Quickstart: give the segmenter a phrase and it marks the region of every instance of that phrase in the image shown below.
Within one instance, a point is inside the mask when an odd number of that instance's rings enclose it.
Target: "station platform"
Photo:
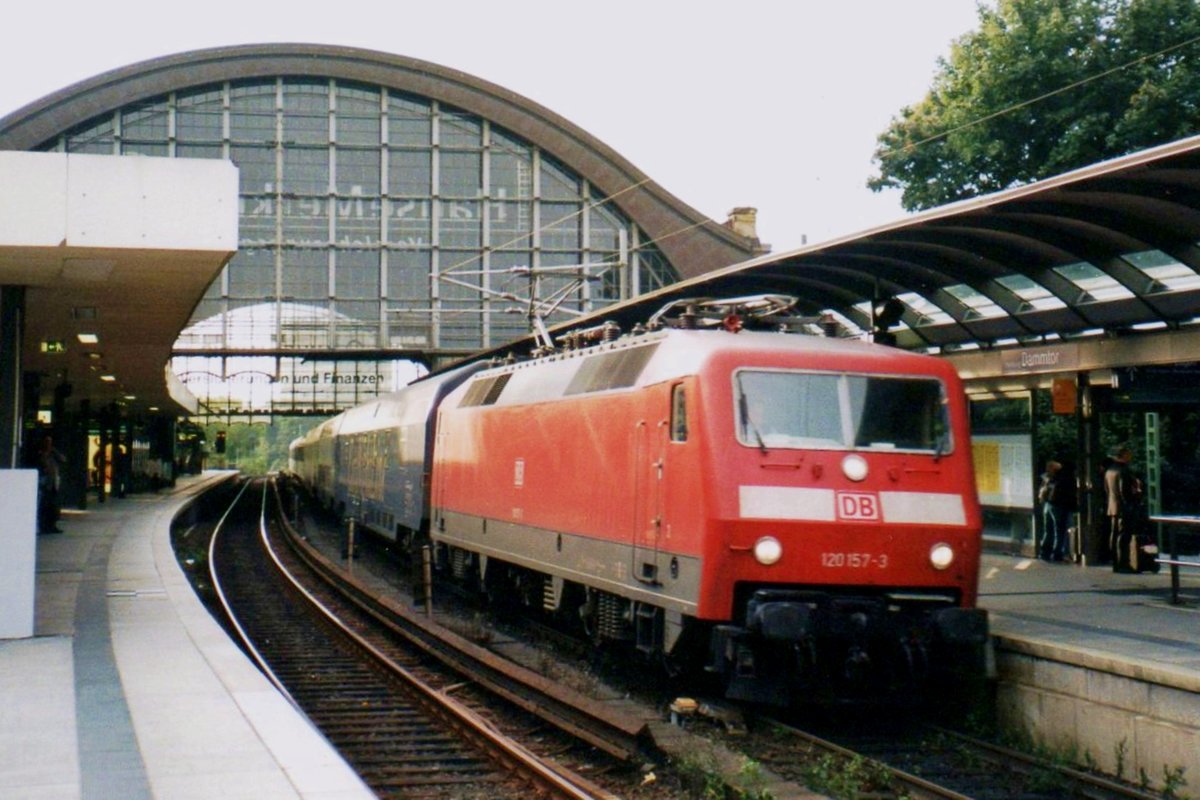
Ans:
[[[213,798],[346,800],[375,797],[319,733],[269,684],[204,608],[176,562],[170,541],[170,521],[195,495],[235,473],[211,472],[179,479],[175,488],[90,505],[86,512],[65,510],[59,524],[64,533],[38,535],[34,638],[0,640],[0,797],[23,800]]]
[[[174,489],[112,501],[63,515],[63,533],[38,536],[35,637],[0,641],[0,797],[37,800],[169,798],[330,799],[374,797],[324,739],[264,679],[202,606],[177,564],[170,543],[170,522],[192,497],[233,473],[210,472],[179,480]],[[1200,782],[1200,589],[1200,572],[1183,575],[1182,605],[1171,605],[1168,574],[1115,574],[1108,568],[1049,563],[988,552],[980,570],[980,605],[989,610],[1002,686],[998,710],[1052,741],[1058,737],[1114,774],[1146,769],[1154,780],[1163,768],[1186,767],[1193,783]]]
[[[1045,562],[1030,558],[985,553],[981,564],[979,605],[988,610],[998,666],[997,717],[1004,728],[1027,732],[1039,745],[1133,782],[1163,789],[1181,776],[1188,780],[1189,790],[1200,785],[1200,571],[1180,570],[1179,604],[1172,603],[1171,578],[1166,566],[1159,573],[1117,574],[1109,567]]]

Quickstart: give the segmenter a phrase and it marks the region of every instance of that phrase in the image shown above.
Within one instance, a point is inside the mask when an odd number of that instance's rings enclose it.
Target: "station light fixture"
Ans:
[[[99,340],[97,334],[88,332],[82,332],[77,334],[78,341],[83,344],[97,344]]]
[[[105,374],[100,376],[100,380],[106,382],[116,382],[116,377],[111,374]]]

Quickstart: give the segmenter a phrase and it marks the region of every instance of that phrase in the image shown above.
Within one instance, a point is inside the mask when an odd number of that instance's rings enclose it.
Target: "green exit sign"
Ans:
[[[64,340],[46,340],[41,342],[41,352],[46,353],[66,353],[66,345]]]

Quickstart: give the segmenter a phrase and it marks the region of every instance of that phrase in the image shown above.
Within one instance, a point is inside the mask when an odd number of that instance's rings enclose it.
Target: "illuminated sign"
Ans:
[[[66,353],[66,345],[64,340],[42,340],[40,347],[42,353]]]

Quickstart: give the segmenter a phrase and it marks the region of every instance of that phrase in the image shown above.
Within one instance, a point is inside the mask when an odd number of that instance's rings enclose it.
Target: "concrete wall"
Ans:
[[[207,250],[233,252],[237,247],[237,169],[228,161],[134,157],[121,158],[84,154],[0,152],[0,183],[9,188],[0,193],[0,247],[126,248],[144,250]]]
[[[27,469],[0,469],[0,639],[27,638],[33,636],[35,615],[36,523],[37,471]]]
[[[1109,774],[1139,784],[1144,773],[1154,788],[1164,788],[1164,770],[1184,769],[1190,787],[1200,785],[1200,686],[1194,675],[1119,662],[1101,653],[1074,650],[996,637],[996,649],[999,684],[997,703],[998,722],[1004,730],[1026,733],[1055,752],[1070,755]]]

